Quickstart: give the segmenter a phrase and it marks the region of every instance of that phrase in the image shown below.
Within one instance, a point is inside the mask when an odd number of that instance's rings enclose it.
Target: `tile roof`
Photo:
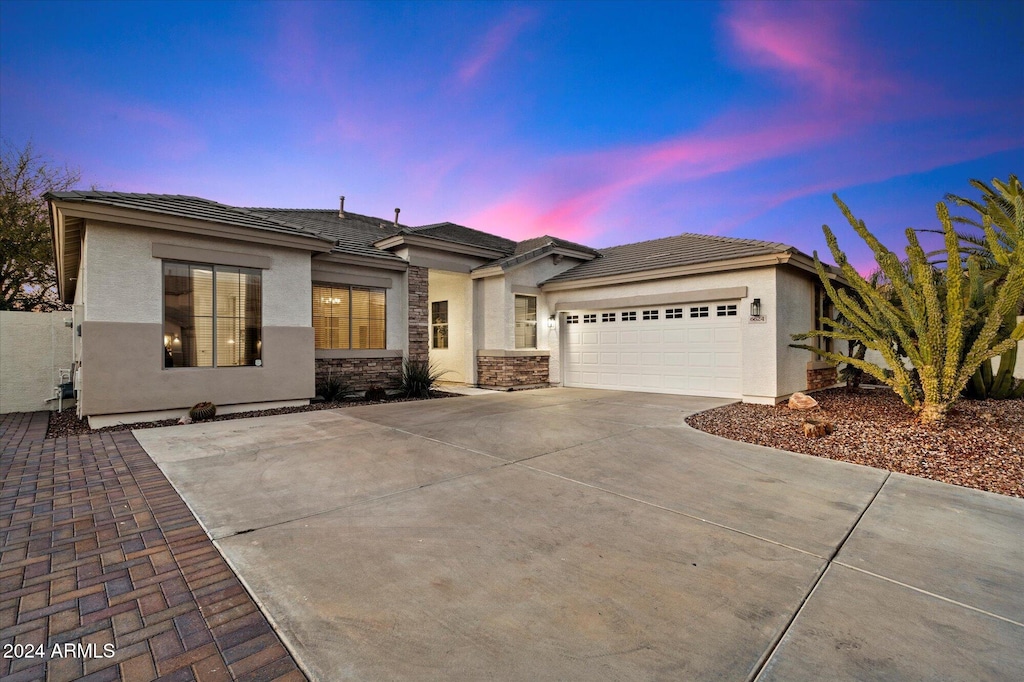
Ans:
[[[546,282],[558,282],[605,276],[625,274],[669,267],[690,265],[728,260],[751,256],[796,252],[796,249],[782,243],[685,233],[674,236],[601,249],[599,258],[584,262],[572,269],[551,278]]]
[[[149,212],[224,224],[325,239],[329,240],[314,229],[255,213],[250,210],[226,205],[198,197],[181,195],[129,193],[96,191],[49,192],[44,198],[70,202],[81,202]]]
[[[340,218],[337,209],[284,209],[255,207],[244,209],[255,214],[262,215],[317,231],[334,239],[336,244],[336,251],[355,255],[388,260],[403,260],[392,253],[377,248],[372,244],[386,237],[394,235],[404,228],[401,224],[397,227],[391,222],[378,218],[345,211],[345,218]]]
[[[558,248],[562,248],[579,251],[599,256],[599,252],[591,247],[548,235],[538,237],[529,239],[517,243],[514,253],[518,255],[549,245]]]
[[[485,264],[476,268],[478,270],[497,266],[506,269],[514,265],[531,260],[559,248],[564,248],[589,254],[595,257],[601,255],[598,251],[586,246],[558,238],[545,235],[545,236],[528,239],[517,243],[513,253],[503,258]]]
[[[516,248],[516,242],[505,238],[449,222],[445,222],[415,227],[407,228],[401,231],[407,234],[421,235],[455,243],[493,250],[507,254],[513,254]]]
[[[411,227],[375,217],[348,212],[341,219],[336,209],[290,209],[230,206],[194,196],[93,191],[50,192],[44,197],[61,201],[92,203],[270,231],[318,238],[336,244],[333,251],[371,258],[404,262],[399,256],[373,246],[383,238],[400,235],[420,235],[448,242],[492,250],[504,255],[480,267],[508,267],[560,248],[591,254],[596,257],[552,278],[547,282],[560,282],[726,260],[750,256],[797,252],[794,248],[782,243],[685,233],[675,236],[595,250],[590,247],[547,235],[518,242],[450,222]]]

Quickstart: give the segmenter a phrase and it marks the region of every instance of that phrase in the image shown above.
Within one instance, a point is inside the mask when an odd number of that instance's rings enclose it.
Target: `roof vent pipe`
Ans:
[[[399,208],[395,208],[395,214],[394,225],[397,227],[399,224],[399,214],[401,209]]]
[[[339,210],[339,218],[345,218],[344,208],[345,196],[342,194],[339,198],[340,203]]]

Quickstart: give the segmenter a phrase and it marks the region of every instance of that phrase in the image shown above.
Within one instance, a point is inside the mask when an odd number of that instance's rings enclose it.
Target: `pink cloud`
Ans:
[[[850,6],[836,10],[835,5],[767,3],[734,3],[723,23],[731,47],[746,65],[773,71],[791,88],[774,107],[726,110],[700,129],[646,145],[634,145],[550,160],[546,168],[473,216],[486,229],[531,236],[545,232],[585,239],[611,228],[605,217],[637,192],[659,186],[692,182],[757,164],[781,159],[849,139],[865,126],[893,115],[881,106],[883,96],[898,89],[893,79],[872,66],[863,47],[849,38]],[[761,213],[800,194],[771,200]]]
[[[866,96],[874,98],[894,90],[894,84],[872,66],[866,53],[849,40],[849,27],[854,24],[854,5],[847,3],[796,2],[790,3],[743,2],[732,5],[732,10],[725,20],[725,26],[740,57],[755,66],[772,70],[787,78],[793,78],[812,89],[818,97],[822,95],[848,100]]]
[[[524,28],[532,22],[536,16],[535,12],[520,7],[512,10],[505,15],[500,22],[489,29],[477,47],[476,51],[465,60],[458,70],[458,77],[463,85],[467,84],[473,81],[504,52],[508,49]]]

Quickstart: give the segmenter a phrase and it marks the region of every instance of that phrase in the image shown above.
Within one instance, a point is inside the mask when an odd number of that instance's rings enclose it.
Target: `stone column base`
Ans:
[[[545,352],[537,354],[525,354],[510,351],[506,355],[496,351],[479,351],[477,359],[477,385],[484,388],[503,389],[549,387],[549,354]]]
[[[807,364],[806,374],[807,386],[807,391],[813,391],[834,386],[838,381],[838,377],[837,368],[829,362],[813,361]]]

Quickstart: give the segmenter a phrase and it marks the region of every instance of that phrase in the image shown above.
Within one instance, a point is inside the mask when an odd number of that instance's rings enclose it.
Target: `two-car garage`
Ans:
[[[564,386],[627,390],[734,398],[742,398],[741,373],[741,327],[738,299],[722,301],[649,306],[604,310],[570,310],[562,313],[561,326],[563,332]]]

